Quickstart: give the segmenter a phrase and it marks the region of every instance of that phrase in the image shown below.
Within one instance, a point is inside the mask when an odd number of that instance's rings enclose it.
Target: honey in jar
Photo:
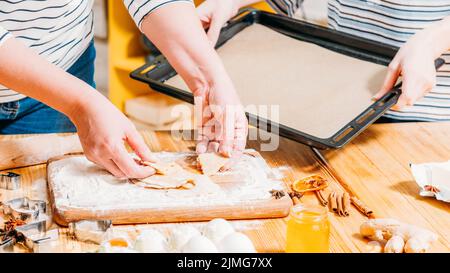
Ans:
[[[291,253],[325,253],[329,252],[329,242],[330,226],[328,218],[328,212],[326,208],[321,206],[301,204],[292,207],[288,218],[287,227],[287,237],[286,252]]]

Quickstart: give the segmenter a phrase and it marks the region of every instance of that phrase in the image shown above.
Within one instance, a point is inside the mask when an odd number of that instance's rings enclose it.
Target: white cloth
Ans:
[[[420,195],[423,196],[431,197],[435,196],[437,200],[440,200],[446,202],[450,202],[450,161],[447,162],[437,163],[411,164],[411,170],[414,177],[417,183],[421,189]]]

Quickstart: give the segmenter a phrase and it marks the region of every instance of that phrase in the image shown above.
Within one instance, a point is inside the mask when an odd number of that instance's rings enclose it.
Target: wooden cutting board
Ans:
[[[193,173],[197,182],[195,187],[191,189],[184,189],[162,190],[142,188],[128,181],[121,181],[114,178],[110,174],[91,163],[83,156],[64,156],[50,160],[47,167],[48,184],[51,203],[55,222],[64,226],[71,222],[82,220],[112,220],[114,224],[160,223],[169,222],[204,221],[216,218],[235,219],[248,219],[285,217],[289,212],[292,202],[288,195],[284,182],[280,180],[258,153],[245,154],[231,170],[208,177],[200,174],[196,167],[196,154],[189,153],[164,153],[156,154],[164,161],[175,161],[185,169]],[[269,192],[274,189],[285,192],[285,197],[277,199]]]

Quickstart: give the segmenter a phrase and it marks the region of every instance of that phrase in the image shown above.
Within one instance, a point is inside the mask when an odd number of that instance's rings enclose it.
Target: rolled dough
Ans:
[[[199,155],[197,160],[201,169],[203,174],[208,175],[213,175],[217,173],[229,160],[229,158],[224,157],[216,153],[205,153]]]
[[[372,98],[381,86],[386,72],[386,67],[337,53],[313,44],[294,39],[258,24],[253,24],[243,30],[217,50],[238,92],[246,111],[257,116],[266,108],[269,114],[260,116],[319,138],[329,138],[364,111],[373,103]],[[180,77],[177,75],[165,82],[169,85],[188,91],[187,86]],[[271,106],[279,106],[279,118],[271,110]]]
[[[175,162],[160,162],[156,163],[144,162],[142,163],[155,168],[156,174],[151,176],[144,179],[133,179],[132,181],[137,185],[145,188],[158,189],[189,189],[195,186],[195,181],[191,173],[187,171]]]

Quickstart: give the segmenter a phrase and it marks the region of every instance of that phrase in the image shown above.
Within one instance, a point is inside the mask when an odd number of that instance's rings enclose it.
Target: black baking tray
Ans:
[[[345,55],[382,65],[387,66],[398,51],[399,48],[347,34],[323,27],[279,15],[252,9],[243,11],[231,20],[222,30],[216,48],[221,46],[243,29],[253,24],[260,24],[299,40],[312,43]],[[390,108],[395,105],[401,93],[400,83],[379,100],[375,102],[368,108],[329,138],[319,138],[286,126],[269,121],[263,118],[246,113],[251,125],[264,128],[270,132],[276,125],[279,135],[319,149],[340,148],[349,142],[380,117]],[[133,79],[146,83],[153,89],[160,92],[189,103],[194,103],[193,93],[164,84],[164,82],[177,74],[163,55],[156,50],[157,54],[146,60],[151,60],[130,74]],[[438,58],[435,63],[437,68],[444,64],[444,60]]]

